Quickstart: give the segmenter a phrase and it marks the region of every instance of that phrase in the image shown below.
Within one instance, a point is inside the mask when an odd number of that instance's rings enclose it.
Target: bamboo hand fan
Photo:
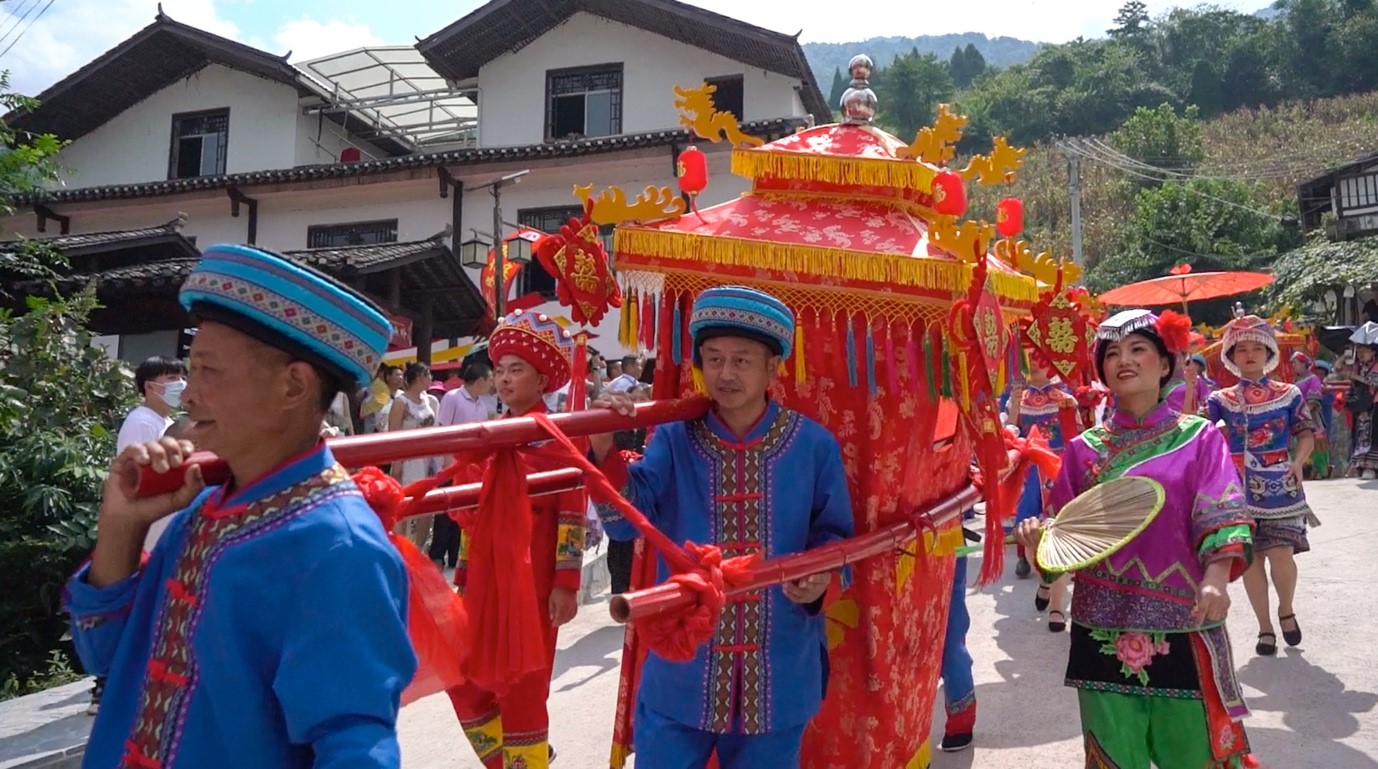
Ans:
[[[1036,556],[1039,569],[1046,573],[1057,574],[1086,568],[1110,556],[1147,528],[1163,507],[1165,496],[1164,488],[1156,481],[1141,476],[1124,476],[1095,486],[1066,504],[1056,517],[1045,524]]]

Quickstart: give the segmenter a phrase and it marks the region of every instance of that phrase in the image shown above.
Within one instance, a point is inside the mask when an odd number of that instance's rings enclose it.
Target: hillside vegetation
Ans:
[[[1217,266],[1232,269],[1266,269],[1278,254],[1298,244],[1282,217],[1296,214],[1296,184],[1378,149],[1378,91],[1363,94],[1299,102],[1271,108],[1243,109],[1194,123],[1199,130],[1199,160],[1194,165],[1163,157],[1136,157],[1137,165],[1114,153],[1128,149],[1128,137],[1113,132],[1080,153],[1084,254],[1091,269],[1090,282],[1097,290],[1154,275],[1156,267],[1186,262],[1199,270]],[[1059,255],[1071,255],[1068,155],[1050,141],[1030,146],[1023,169],[1014,185],[973,190],[971,216],[992,216],[997,199],[1011,194],[1024,199],[1029,237],[1038,248]],[[1140,202],[1165,188],[1191,190],[1167,212],[1175,217],[1155,233],[1143,233],[1136,239],[1133,230],[1141,219]],[[1241,229],[1265,224],[1276,229],[1277,242],[1219,263],[1241,237]],[[1201,242],[1190,242],[1193,225],[1212,224],[1193,219],[1233,220],[1231,231],[1209,231]],[[1138,264],[1130,250],[1144,248],[1154,264]],[[1215,197],[1230,200],[1234,205],[1218,202]]]

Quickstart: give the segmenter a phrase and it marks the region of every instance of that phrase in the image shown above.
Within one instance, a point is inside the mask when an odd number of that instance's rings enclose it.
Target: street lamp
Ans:
[[[467,268],[481,269],[487,265],[487,258],[491,245],[478,237],[477,231],[471,230],[474,236],[460,244],[460,257],[461,265]]]
[[[533,253],[531,241],[524,237],[516,236],[507,241],[503,250],[505,251],[505,258],[509,261],[519,264],[526,264],[531,262]]]

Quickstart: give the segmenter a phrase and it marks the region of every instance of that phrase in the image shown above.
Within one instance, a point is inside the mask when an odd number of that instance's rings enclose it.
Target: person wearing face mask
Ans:
[[[1052,514],[1092,487],[1129,475],[1153,479],[1163,486],[1163,507],[1145,528],[1104,559],[1072,572],[1076,587],[1071,606],[1071,640],[1065,683],[1077,689],[1086,766],[1236,769],[1254,765],[1241,719],[1248,714],[1235,673],[1225,621],[1230,602],[1227,583],[1241,576],[1250,561],[1253,525],[1224,434],[1207,418],[1179,412],[1164,400],[1163,386],[1171,380],[1187,342],[1188,327],[1175,327],[1143,309],[1115,314],[1099,326],[1094,354],[1097,373],[1115,397],[1115,406],[1102,424],[1069,441],[1049,499]],[[1042,519],[1022,521],[1015,536],[1032,553],[1042,540]]]
[[[116,455],[124,451],[128,446],[143,444],[159,440],[175,422],[170,414],[181,407],[181,395],[186,386],[186,366],[180,359],[154,355],[142,362],[135,371],[136,390],[142,398],[141,403],[129,412],[122,424],[117,437]],[[151,552],[167,526],[169,518],[163,518],[151,524],[145,538],[144,551]],[[94,716],[98,714],[105,685],[104,677],[96,677],[87,713]]]
[[[116,450],[117,454],[129,446],[157,441],[175,423],[171,413],[181,408],[181,396],[187,385],[185,364],[179,359],[155,356],[141,363],[135,373],[136,388],[144,400],[126,416],[118,435]],[[166,518],[151,524],[146,540],[145,550],[151,551],[168,524]]]

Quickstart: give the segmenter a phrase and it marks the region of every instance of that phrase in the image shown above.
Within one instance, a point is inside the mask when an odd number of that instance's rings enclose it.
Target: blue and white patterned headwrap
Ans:
[[[198,318],[224,323],[271,346],[284,350],[323,369],[345,385],[354,381],[365,387],[373,376],[392,335],[392,325],[380,309],[362,295],[315,270],[268,251],[249,246],[219,245],[209,247],[181,287],[179,298],[181,305]]]
[[[693,342],[695,363],[701,362],[698,350],[701,342],[714,337],[731,336],[746,338],[761,342],[781,357],[788,357],[792,350],[795,325],[795,317],[791,310],[775,297],[760,291],[740,286],[723,286],[704,290],[695,301],[690,318],[689,329]]]

